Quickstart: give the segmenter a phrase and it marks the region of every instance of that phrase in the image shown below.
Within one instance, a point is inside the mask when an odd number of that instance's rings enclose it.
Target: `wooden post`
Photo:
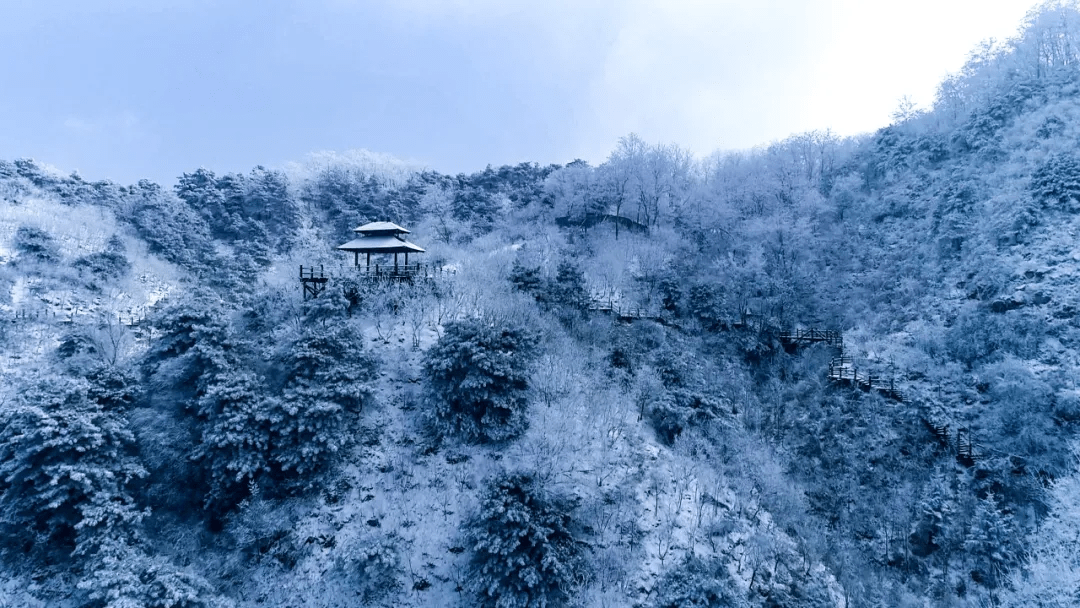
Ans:
[[[394,252],[394,271],[396,275],[398,271],[398,254]]]
[[[367,263],[367,267],[370,272],[371,262],[371,253],[370,251],[366,253]]]
[[[404,255],[404,263],[407,270],[408,267],[408,252],[406,251]]]
[[[358,267],[358,259],[359,253],[358,251],[354,251],[354,266]]]

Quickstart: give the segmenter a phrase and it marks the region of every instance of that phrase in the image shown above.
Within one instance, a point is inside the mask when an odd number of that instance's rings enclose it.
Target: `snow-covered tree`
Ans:
[[[148,546],[130,544],[122,539],[111,539],[102,545],[92,559],[84,577],[78,584],[78,588],[85,592],[91,601],[89,607],[96,608],[225,608],[230,604],[216,595],[212,586],[190,568],[178,567],[162,556],[154,556],[147,553]]]
[[[1009,589],[1002,593],[1003,604],[1012,607],[1066,608],[1080,603],[1080,476],[1074,473],[1057,479],[1049,492],[1050,514],[1029,539],[1026,564],[1009,572]]]
[[[968,534],[964,542],[966,557],[970,560],[972,578],[984,586],[992,590],[1000,586],[1006,573],[1015,564],[1016,560],[1010,521],[1000,512],[994,494],[989,494],[985,500],[980,500],[976,507]]]
[[[573,535],[575,501],[550,494],[530,476],[519,474],[502,474],[490,480],[482,496],[479,510],[463,527],[471,549],[469,588],[475,593],[478,605],[493,608],[507,608],[567,605],[584,573],[584,548]]]
[[[439,430],[471,442],[483,443],[504,441],[522,433],[527,425],[526,411],[529,370],[536,339],[528,330],[516,327],[498,327],[484,320],[457,321],[447,326],[444,334],[426,355],[424,361],[428,398]]]
[[[276,399],[267,396],[262,392],[263,380],[248,372],[234,371],[220,374],[197,401],[198,416],[203,421],[200,442],[194,449],[193,459],[201,463],[207,472],[207,492],[203,505],[214,511],[225,511],[239,503],[244,497],[250,484],[258,479],[271,468],[268,460],[271,447],[272,427],[277,407]]]
[[[109,411],[87,397],[88,387],[85,382],[62,379],[36,381],[20,394],[17,401],[0,409],[0,515],[8,533],[30,541],[36,538],[43,544],[38,550],[74,549],[81,553],[92,552],[97,544],[109,536],[130,534],[145,514],[136,506],[131,485],[147,474],[134,454],[134,437],[119,412]]]
[[[696,557],[688,557],[664,575],[657,585],[655,598],[651,604],[656,608],[736,608],[749,605],[728,572],[726,561],[718,559],[708,560]]]
[[[285,356],[285,387],[280,399],[275,400],[270,414],[271,428],[269,459],[275,475],[283,479],[296,478],[312,480],[312,474],[325,470],[350,439],[350,423],[361,410],[376,368],[374,360],[362,350],[362,335],[345,322],[305,333],[291,345]]]

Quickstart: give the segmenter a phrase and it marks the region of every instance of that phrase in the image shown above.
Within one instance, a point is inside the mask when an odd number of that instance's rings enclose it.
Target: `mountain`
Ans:
[[[30,160],[0,161],[0,550],[4,602],[29,606],[268,606],[437,605],[738,606],[1073,605],[1077,592],[1075,433],[1078,421],[1080,152],[1079,9],[1071,2],[1049,2],[1031,13],[1019,38],[978,50],[962,71],[943,82],[933,109],[901,113],[889,127],[855,139],[814,131],[752,150],[695,158],[681,149],[624,136],[604,164],[517,165],[447,176],[374,154],[322,155],[289,167],[221,175],[203,167],[181,175],[176,184],[89,182]],[[393,221],[426,251],[407,268],[375,255],[379,274],[334,248],[367,221]]]

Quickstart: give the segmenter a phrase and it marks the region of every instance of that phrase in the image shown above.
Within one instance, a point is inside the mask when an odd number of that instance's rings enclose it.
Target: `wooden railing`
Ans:
[[[936,423],[923,419],[924,423],[930,431],[939,441],[942,445],[955,453],[958,460],[966,464],[974,463],[978,459],[984,457],[987,451],[983,446],[975,442],[969,429],[963,427],[956,429],[955,434],[950,430],[950,425],[942,423]]]
[[[308,267],[306,271],[304,266],[300,264],[300,278],[303,290],[303,296],[305,300],[309,297],[316,298],[325,290],[329,278],[325,273],[321,264],[317,270],[313,267]]]
[[[599,312],[610,313],[620,319],[655,319],[659,318],[659,313],[643,306],[632,304],[624,304],[611,298],[593,297],[586,304],[587,309]]]
[[[835,330],[801,329],[793,330],[780,330],[779,337],[782,342],[794,344],[797,343],[823,343],[831,345],[841,345],[843,341],[842,332]]]
[[[865,391],[876,391],[889,398],[902,402],[904,399],[902,391],[896,387],[895,379],[892,375],[887,379],[881,376],[863,372],[861,375],[858,368],[854,366],[851,356],[843,356],[834,358],[830,361],[828,375],[829,380],[836,382],[848,384]]]
[[[418,277],[423,278],[455,274],[454,269],[428,264],[403,264],[399,265],[387,264],[376,264],[369,266],[354,266],[355,271],[364,277],[379,278],[407,278]]]

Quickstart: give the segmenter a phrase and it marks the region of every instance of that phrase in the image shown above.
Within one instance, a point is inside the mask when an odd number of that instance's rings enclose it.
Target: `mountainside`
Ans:
[[[1031,14],[1021,37],[976,53],[964,70],[942,84],[934,109],[898,115],[891,126],[853,140],[815,131],[747,152],[695,159],[679,148],[624,137],[601,166],[520,164],[450,177],[371,154],[325,155],[285,168],[219,175],[204,167],[180,176],[176,184],[89,182],[28,160],[0,161],[0,601],[24,606],[901,606],[1073,606],[1078,598],[1075,434],[1080,418],[1080,285],[1080,152],[1080,13],[1072,3],[1050,2]],[[414,276],[379,279],[336,248],[368,221],[394,221],[425,249]],[[328,277],[318,298],[303,296],[300,266]],[[375,257],[384,276],[394,260]]]

